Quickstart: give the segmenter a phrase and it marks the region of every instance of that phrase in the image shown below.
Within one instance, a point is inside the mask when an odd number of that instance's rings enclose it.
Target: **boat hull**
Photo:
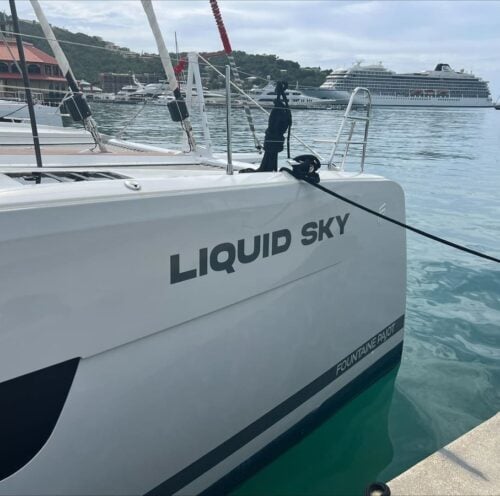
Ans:
[[[397,106],[420,107],[468,107],[485,108],[494,106],[491,99],[483,98],[464,98],[440,96],[413,96],[409,97],[371,93],[372,106]],[[333,99],[337,105],[347,105],[351,94],[350,92],[317,88],[303,91],[309,95],[324,99]],[[366,104],[366,99],[360,95],[355,98],[354,103],[360,105]]]
[[[52,432],[24,466],[0,481],[0,494],[150,494],[199,493],[211,487],[304,420],[361,378],[370,384],[369,372],[397,359],[401,351],[405,307],[406,261],[404,231],[280,174],[171,179],[168,188],[148,191],[147,181],[143,181],[143,191],[88,201],[67,200],[28,208],[33,195],[14,199],[19,209],[5,203],[0,207],[1,312],[4,318],[0,338],[0,395],[6,382],[66,361],[79,359],[76,371]],[[334,173],[324,173],[322,184],[388,215],[404,221],[404,199],[400,186],[382,179],[334,179]]]

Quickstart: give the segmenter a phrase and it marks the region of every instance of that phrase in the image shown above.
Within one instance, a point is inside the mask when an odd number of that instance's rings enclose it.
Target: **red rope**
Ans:
[[[181,58],[177,65],[173,68],[174,70],[175,75],[177,76],[185,69],[186,65],[186,60],[182,58]]]
[[[224,49],[224,50],[228,56],[232,53],[232,50],[228,35],[226,31],[222,17],[216,0],[210,0],[212,11],[215,18],[216,22],[220,35]]]

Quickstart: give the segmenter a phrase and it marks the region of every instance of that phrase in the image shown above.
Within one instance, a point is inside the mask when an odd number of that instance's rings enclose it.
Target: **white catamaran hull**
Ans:
[[[9,460],[12,470],[0,483],[0,495],[69,495],[196,494],[212,486],[311,414],[328,400],[342,402],[350,390],[358,390],[372,381],[377,370],[399,360],[403,336],[406,274],[405,231],[281,174],[188,176],[177,172],[177,176],[139,180],[141,191],[132,191],[120,180],[26,186],[3,193],[0,203],[0,316],[0,394],[15,394],[16,387],[28,389],[26,378],[42,376],[49,366],[66,385],[47,425],[54,424],[38,441],[11,438],[31,426],[52,396],[53,382],[45,390],[40,379],[35,396],[26,393],[26,412],[13,417],[19,425],[9,426],[13,453]],[[390,216],[404,221],[404,196],[399,186],[382,178],[323,172],[321,184]],[[4,443],[2,457],[10,453]]]

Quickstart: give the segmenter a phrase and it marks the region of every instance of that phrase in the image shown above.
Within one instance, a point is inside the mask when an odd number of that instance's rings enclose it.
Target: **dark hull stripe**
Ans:
[[[372,351],[398,332],[404,328],[404,315],[375,335],[320,376],[255,421],[221,444],[147,493],[147,496],[164,496],[175,493],[196,479],[234,453],[321,391],[369,354],[367,350]]]
[[[277,457],[309,434],[323,422],[327,420],[346,403],[365,390],[400,363],[403,346],[402,342],[327,400],[319,407],[247,460],[202,492],[200,496],[216,496],[228,493],[250,477],[254,475]]]

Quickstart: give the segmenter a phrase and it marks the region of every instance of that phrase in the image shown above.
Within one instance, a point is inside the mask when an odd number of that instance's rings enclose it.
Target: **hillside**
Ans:
[[[76,33],[53,26],[54,32],[68,58],[76,77],[95,83],[99,83],[99,74],[103,72],[131,73],[140,74],[148,73],[163,74],[160,60],[158,56],[139,56],[125,50],[118,51],[116,46],[114,51],[106,48],[114,45],[96,36],[90,36],[83,33]],[[319,86],[324,80],[329,71],[318,68],[303,68],[296,62],[281,59],[275,55],[260,54],[248,54],[242,51],[235,51],[234,56],[242,77],[255,76],[262,79],[255,81],[260,84],[269,74],[273,80],[286,78],[292,86],[298,82],[302,86]],[[37,36],[41,38],[25,38],[36,46],[46,52],[51,53],[50,47],[44,38],[40,25],[36,22],[20,20],[20,27],[22,34]],[[219,87],[223,84],[221,79],[214,71],[207,69],[204,75],[207,81],[207,86],[211,89]],[[223,71],[223,66],[228,62],[224,55],[210,58],[210,62]],[[64,42],[78,43],[91,46],[80,46]],[[250,80],[247,85],[251,85]],[[8,22],[9,16],[6,16]]]

